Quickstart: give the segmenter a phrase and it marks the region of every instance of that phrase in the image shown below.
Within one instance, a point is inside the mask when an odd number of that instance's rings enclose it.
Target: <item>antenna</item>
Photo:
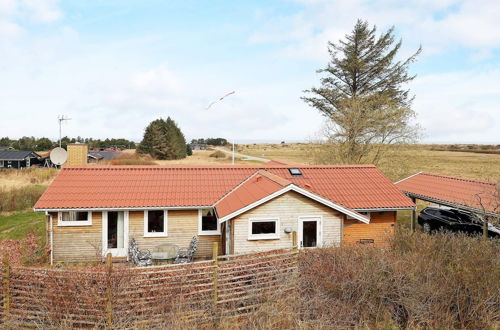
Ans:
[[[62,132],[62,122],[65,121],[71,120],[71,118],[68,118],[63,115],[62,115],[58,117],[59,125],[59,146],[61,149]]]
[[[60,166],[66,162],[67,158],[67,151],[64,149],[60,147],[55,147],[50,153],[50,159],[53,164],[57,166]]]

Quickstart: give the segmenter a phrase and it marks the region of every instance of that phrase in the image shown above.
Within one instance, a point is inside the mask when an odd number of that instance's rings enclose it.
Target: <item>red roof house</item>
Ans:
[[[371,239],[369,228],[393,229],[397,210],[414,208],[414,203],[389,181],[376,167],[368,165],[334,166],[291,165],[273,163],[259,166],[88,166],[63,168],[36,204],[34,210],[48,212],[48,224],[53,236],[52,243],[53,260],[70,261],[88,260],[95,253],[88,245],[91,240],[102,240],[102,253],[110,252],[118,257],[127,255],[128,242],[133,237],[141,248],[153,249],[159,244],[167,243],[185,247],[193,236],[198,236],[200,244],[196,255],[201,258],[210,254],[212,242],[219,242],[223,253],[244,253],[292,246],[291,231],[297,231],[300,245],[304,247],[338,245],[347,241],[355,243],[362,239]],[[377,232],[377,241],[383,241],[381,234]],[[361,234],[352,234],[359,231],[357,227],[362,228]]]

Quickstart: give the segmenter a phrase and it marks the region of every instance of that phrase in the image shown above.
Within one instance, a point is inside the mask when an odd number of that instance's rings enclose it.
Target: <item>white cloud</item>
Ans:
[[[404,41],[404,47],[416,48],[419,44],[423,44],[426,55],[442,52],[451,47],[461,46],[472,49],[483,56],[493,49],[499,49],[500,43],[500,2],[495,0],[463,1],[458,0],[430,1],[405,1],[385,0],[373,2],[367,1],[338,0],[334,1],[324,0],[312,1],[311,0],[298,1],[304,5],[303,10],[288,16],[281,16],[277,20],[272,16],[277,14],[271,12],[267,18],[262,18],[263,24],[250,38],[250,42],[267,42],[286,41],[290,44],[284,46],[281,55],[318,60],[327,59],[326,41],[336,41],[350,31],[357,18],[365,19],[382,29],[395,25]]]
[[[0,20],[0,40],[6,40],[20,36],[24,31],[24,29],[19,25],[13,22],[5,20]]]
[[[24,0],[21,4],[22,8],[28,11],[30,19],[35,22],[44,23],[51,23],[57,21],[62,17],[62,13],[58,6],[59,0]]]
[[[483,142],[498,143],[500,139],[500,111],[498,111],[498,99],[500,91],[500,69],[485,71],[467,71],[429,75],[417,77],[412,87],[417,96],[415,102],[415,108],[419,113],[419,120],[426,129],[427,141],[434,142],[472,142],[479,143]]]

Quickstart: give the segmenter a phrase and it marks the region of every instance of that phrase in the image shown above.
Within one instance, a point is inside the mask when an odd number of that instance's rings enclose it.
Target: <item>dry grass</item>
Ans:
[[[127,153],[123,153],[117,157],[112,159],[107,162],[111,165],[157,165],[156,161],[149,155],[144,155],[133,152],[125,152]]]
[[[366,246],[360,247],[328,248],[305,251],[300,257],[299,288],[286,295],[278,293],[248,317],[242,317],[238,320],[223,320],[219,328],[228,329],[294,328],[299,329],[496,329],[500,321],[500,260],[498,256],[500,249],[497,243],[462,236],[439,234],[432,236],[400,230],[389,250]]]
[[[58,173],[58,170],[54,168],[29,168],[20,170],[16,169],[0,169],[0,188],[6,189],[17,188],[23,187],[36,184],[41,185],[48,185]]]
[[[434,150],[437,146],[427,145],[411,145],[409,146],[394,146],[377,166],[392,180],[396,181],[420,171],[423,171],[454,176],[487,180],[495,182],[500,180],[500,154],[485,154],[465,152]],[[295,143],[297,144],[265,144],[243,145],[239,146],[238,151],[244,154],[298,163],[313,164],[321,163],[316,156],[321,153],[321,146],[317,144]]]
[[[231,157],[226,157],[219,158],[209,156],[215,151],[211,150],[193,150],[193,155],[187,157],[183,159],[175,160],[157,160],[156,163],[160,165],[231,165]],[[244,161],[238,158],[235,159],[236,164],[254,164],[254,162],[248,161]]]

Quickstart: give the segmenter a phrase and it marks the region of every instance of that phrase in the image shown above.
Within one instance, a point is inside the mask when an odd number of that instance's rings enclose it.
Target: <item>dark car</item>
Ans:
[[[447,208],[427,207],[421,211],[418,217],[418,222],[423,228],[424,232],[429,233],[440,230],[445,230],[455,232],[462,232],[471,235],[482,235],[483,231],[483,222],[480,217],[472,213],[452,208]],[[489,237],[500,238],[500,230],[489,223],[488,234]]]

